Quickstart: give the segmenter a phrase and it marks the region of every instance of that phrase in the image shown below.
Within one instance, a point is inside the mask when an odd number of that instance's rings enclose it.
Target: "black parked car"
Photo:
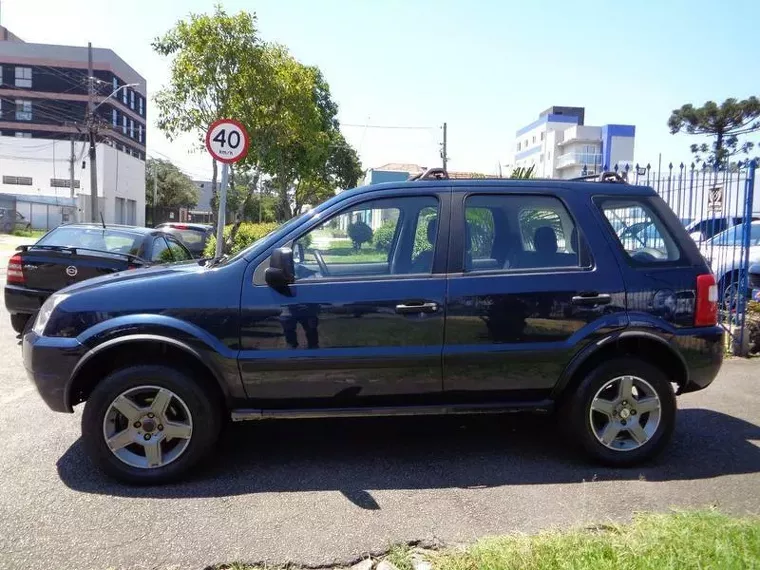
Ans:
[[[713,274],[675,215],[651,188],[614,183],[532,180],[449,180],[438,170],[411,182],[380,184],[343,192],[231,257],[205,263],[152,268],[102,277],[69,287],[48,299],[23,341],[23,362],[43,399],[54,411],[71,412],[77,403],[86,402],[82,422],[84,445],[97,466],[113,477],[132,483],[155,483],[177,478],[212,451],[225,420],[530,411],[561,413],[564,434],[596,460],[616,466],[634,465],[662,451],[675,428],[676,394],[705,389],[717,375],[723,359],[723,330],[717,323],[717,290]],[[654,223],[659,247],[624,246],[608,220],[628,218],[633,213]],[[357,248],[332,233],[360,221],[374,229],[375,241]]]
[[[18,247],[18,252],[10,259],[7,270],[7,283],[5,287],[5,303],[10,316],[13,329],[19,333],[23,331],[31,316],[39,310],[43,303],[52,293],[69,285],[91,278],[128,269],[144,267],[152,264],[191,260],[192,256],[185,246],[172,236],[167,236],[163,232],[140,227],[122,226],[105,226],[93,224],[70,224],[61,226],[49,232],[32,245]]]
[[[155,227],[179,239],[188,248],[195,258],[201,258],[208,240],[213,234],[214,230],[213,226],[205,224],[181,223],[162,223]]]

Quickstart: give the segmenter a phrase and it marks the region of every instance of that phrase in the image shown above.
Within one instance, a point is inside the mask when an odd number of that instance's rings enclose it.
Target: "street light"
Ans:
[[[93,112],[99,108],[102,105],[107,102],[117,93],[124,88],[135,87],[139,85],[138,83],[130,83],[122,85],[117,88],[102,101],[97,105],[92,108],[91,112]]]

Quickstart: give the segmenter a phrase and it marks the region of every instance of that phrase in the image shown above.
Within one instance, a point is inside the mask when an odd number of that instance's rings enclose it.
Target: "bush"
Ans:
[[[427,229],[429,221],[437,216],[435,210],[425,208],[420,216],[416,230],[412,257],[416,258],[424,251],[430,250],[433,247],[428,240],[427,233]]]
[[[359,250],[364,243],[371,242],[373,237],[373,232],[369,225],[362,221],[358,221],[348,226],[348,235],[352,242],[354,249]]]
[[[280,225],[276,223],[242,223],[239,228],[231,247],[225,247],[224,253],[233,255],[245,249],[255,241],[263,237],[271,232]],[[204,257],[213,257],[215,253],[216,243],[216,236],[211,236],[208,241],[204,250]],[[228,239],[233,225],[227,225],[224,230],[225,241]]]
[[[373,241],[373,245],[377,251],[389,253],[394,237],[397,223],[395,220],[388,220],[374,232]]]

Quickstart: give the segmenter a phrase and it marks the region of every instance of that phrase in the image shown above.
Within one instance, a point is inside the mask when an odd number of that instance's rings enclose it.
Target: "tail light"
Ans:
[[[712,326],[717,324],[718,316],[718,289],[714,275],[710,274],[704,274],[697,277],[696,294],[695,317],[694,322],[695,326]]]
[[[12,284],[18,284],[22,285],[25,284],[25,278],[23,272],[23,262],[22,258],[18,253],[10,258],[7,269],[7,283]]]

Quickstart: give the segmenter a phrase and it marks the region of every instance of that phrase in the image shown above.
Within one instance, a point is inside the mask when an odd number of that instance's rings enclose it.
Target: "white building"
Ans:
[[[624,169],[626,165],[633,166],[635,127],[631,125],[611,124],[600,126],[589,126],[584,124],[585,109],[581,107],[569,107],[553,106],[540,114],[538,119],[517,131],[514,144],[514,166],[527,168],[533,166],[536,177],[566,179],[599,172],[604,169],[612,171],[617,164],[619,169]]]
[[[15,196],[20,203],[17,210],[38,229],[45,229],[67,221],[72,221],[69,211],[73,203],[70,188],[70,169],[71,143],[67,141],[1,136],[0,141],[0,194]],[[106,223],[120,223],[134,225],[145,225],[145,164],[143,160],[121,151],[105,143],[97,144],[97,175],[100,210]],[[75,198],[79,213],[77,220],[89,220],[90,210],[90,167],[87,155],[87,142],[75,142],[74,176]],[[35,215],[34,202],[41,204],[68,206],[63,214],[47,213],[48,219],[43,223],[42,206],[38,207]],[[56,224],[56,215],[61,215]]]

